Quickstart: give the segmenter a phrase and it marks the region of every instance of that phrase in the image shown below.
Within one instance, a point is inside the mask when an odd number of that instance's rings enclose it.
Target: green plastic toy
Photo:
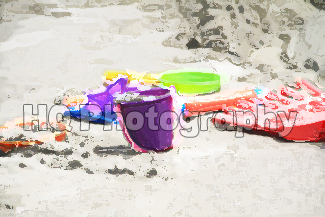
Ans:
[[[165,86],[175,86],[176,90],[180,93],[191,94],[201,94],[214,92],[220,90],[220,77],[218,74],[206,72],[187,72],[182,71],[178,72],[164,73],[159,79],[160,83],[161,83]]]

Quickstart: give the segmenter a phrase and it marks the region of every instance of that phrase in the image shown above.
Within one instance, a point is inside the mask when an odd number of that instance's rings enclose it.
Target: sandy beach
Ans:
[[[102,76],[105,71],[111,69],[128,69],[140,72],[158,72],[181,68],[210,69],[221,74],[221,85],[223,90],[258,85],[276,89],[281,83],[293,82],[296,77],[304,76],[324,84],[325,54],[323,21],[325,16],[324,10],[320,10],[309,3],[276,3],[268,5],[269,10],[264,21],[257,16],[255,21],[259,27],[246,27],[249,12],[253,7],[246,3],[245,13],[240,13],[240,3],[220,1],[221,9],[210,3],[209,12],[216,14],[214,20],[202,27],[197,27],[196,18],[191,19],[184,8],[191,8],[192,12],[201,8],[200,4],[187,5],[189,1],[122,1],[118,2],[77,0],[74,4],[68,1],[51,1],[47,3],[35,0],[1,2],[0,39],[0,126],[22,117],[24,104],[42,104],[53,105],[54,101],[92,87],[101,87],[104,81]],[[210,124],[208,131],[201,131],[196,138],[181,138],[174,149],[166,152],[141,153],[132,149],[119,130],[104,131],[101,124],[92,124],[89,131],[78,131],[80,123],[72,119],[73,129],[64,142],[55,141],[51,132],[27,132],[18,127],[1,129],[0,136],[4,138],[17,137],[21,134],[31,139],[48,138],[42,145],[14,150],[0,158],[0,215],[5,216],[252,216],[325,216],[325,143],[294,142],[261,135],[247,134],[242,138],[235,138],[235,131],[219,131]],[[229,40],[226,53],[220,48],[210,49],[205,35],[201,34],[198,40],[205,48],[187,49],[186,42],[198,34],[196,28],[203,32],[214,26],[224,26],[223,31],[227,37],[217,34],[223,40]],[[288,7],[295,11],[294,18],[278,17],[276,8],[281,11]],[[269,16],[275,21],[269,24],[269,33],[263,36],[262,24]],[[290,20],[299,16],[305,23],[291,26]],[[276,19],[289,20],[289,26],[278,25]],[[227,5],[232,5],[237,21],[231,18],[231,11]],[[232,31],[226,27],[236,23],[240,26]],[[288,57],[288,62],[280,58],[284,52]],[[243,40],[248,32],[252,33],[249,40]],[[290,35],[289,43],[286,36],[278,37],[281,33]],[[235,56],[228,52],[238,52]]]

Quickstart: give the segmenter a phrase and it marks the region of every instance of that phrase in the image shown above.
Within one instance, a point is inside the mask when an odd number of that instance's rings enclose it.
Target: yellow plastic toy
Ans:
[[[160,82],[158,80],[160,76],[157,74],[151,74],[153,73],[147,74],[146,72],[142,72],[140,73],[135,71],[129,70],[123,71],[113,70],[109,70],[104,73],[105,79],[111,81],[116,78],[120,76],[119,75],[127,76],[129,82],[134,80],[138,80],[140,83],[143,82],[146,84],[156,84]]]

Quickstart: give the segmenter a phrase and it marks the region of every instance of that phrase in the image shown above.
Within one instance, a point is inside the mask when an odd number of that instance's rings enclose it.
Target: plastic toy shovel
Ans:
[[[67,116],[71,115],[69,116],[75,117],[79,119],[83,119],[88,120],[95,123],[110,123],[117,119],[117,114],[113,111],[114,103],[114,98],[118,95],[128,90],[126,87],[127,82],[127,78],[120,78],[112,84],[106,87],[106,89],[104,92],[93,94],[88,94],[84,96],[78,98],[72,99],[66,99],[65,102],[70,111],[63,113]],[[88,102],[84,104],[80,104],[86,102],[84,101]]]

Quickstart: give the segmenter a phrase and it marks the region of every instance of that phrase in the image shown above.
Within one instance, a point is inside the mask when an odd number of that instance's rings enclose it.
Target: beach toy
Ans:
[[[16,141],[16,140],[11,141],[5,140],[0,140],[0,154],[1,156],[1,152],[6,153],[7,153],[15,148],[20,147],[28,147],[36,145],[40,145],[44,143],[43,142],[36,140],[20,140]]]
[[[258,98],[262,98],[268,93],[268,89],[264,87],[255,87],[255,88],[237,91],[225,91],[217,93],[210,95],[206,95],[191,97],[186,97],[187,102],[183,105],[182,112],[184,112],[185,116],[189,117],[200,113],[201,115],[205,113],[210,112],[221,110],[225,107],[234,106],[240,100],[246,100]]]
[[[121,125],[126,139],[132,144],[134,143],[141,148],[145,150],[163,151],[172,148],[173,132],[172,126],[173,124],[173,100],[170,94],[170,90],[157,87],[147,90],[129,92],[116,98],[117,103],[123,119]],[[149,112],[154,110],[156,112],[156,116],[150,116]]]
[[[108,80],[112,81],[116,78],[117,78],[122,75],[123,76],[129,77],[127,78],[130,80],[132,76],[131,73],[125,72],[127,71],[117,70],[107,70],[109,71],[105,71],[104,76],[106,80]]]
[[[159,82],[158,78],[161,77],[157,74],[153,73],[149,73],[141,72],[141,73],[134,71],[121,71],[113,70],[109,70],[104,73],[104,75],[105,79],[111,81],[114,79],[119,77],[120,76],[124,76],[128,77],[128,82],[136,80],[140,82],[144,82],[146,84],[155,84],[159,83]]]
[[[69,116],[75,117],[81,119],[85,119],[95,123],[100,123],[104,124],[106,122],[111,123],[118,118],[113,109],[114,105],[114,99],[117,95],[122,93],[126,91],[135,90],[137,88],[127,88],[126,86],[127,82],[127,78],[120,78],[113,83],[107,86],[104,92],[93,94],[88,94],[82,97],[76,98],[78,100],[71,100],[66,104],[69,110],[64,113],[65,116]],[[83,107],[79,110],[79,105],[86,101],[87,101]]]
[[[185,72],[179,71],[181,72],[176,72],[166,73],[162,75],[159,79],[159,82],[163,84],[165,86],[169,87],[173,85],[176,88],[177,92],[183,94],[183,93],[188,94],[201,94],[214,92],[219,90],[220,88],[220,77],[218,74],[206,72],[200,72],[196,71],[192,72]]]
[[[264,97],[259,99],[259,105],[252,99],[242,99],[237,101],[234,106],[224,107],[222,115],[216,115],[212,120],[216,125],[220,126],[231,125],[235,127],[244,129],[248,132],[265,135],[265,133],[271,136],[280,137],[287,140],[303,142],[318,142],[325,141],[325,97],[323,89],[307,79],[298,79],[295,85],[291,86],[287,85],[282,85],[278,92],[274,91],[268,91]],[[246,116],[241,112],[246,111]]]

